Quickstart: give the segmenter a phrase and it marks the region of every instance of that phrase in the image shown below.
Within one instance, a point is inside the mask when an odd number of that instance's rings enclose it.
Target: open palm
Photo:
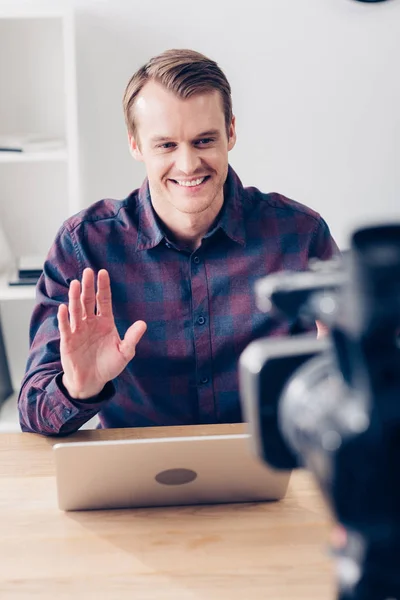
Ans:
[[[95,291],[93,270],[88,268],[83,271],[82,286],[78,280],[71,281],[69,291],[69,306],[59,305],[58,317],[60,336],[60,352],[63,371],[63,383],[71,397],[78,399],[90,398],[100,393],[106,383],[119,375],[134,356],[137,344],[146,330],[146,324],[142,321],[135,322],[127,331],[123,340],[121,340],[115,325],[112,308],[110,281],[108,272],[103,269],[99,271],[97,281],[97,295]]]

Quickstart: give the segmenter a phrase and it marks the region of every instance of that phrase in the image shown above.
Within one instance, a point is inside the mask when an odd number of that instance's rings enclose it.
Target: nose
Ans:
[[[190,175],[194,174],[201,164],[201,161],[198,153],[199,151],[198,149],[190,145],[184,145],[184,144],[179,147],[178,151],[175,155],[175,167],[181,172],[186,175]]]

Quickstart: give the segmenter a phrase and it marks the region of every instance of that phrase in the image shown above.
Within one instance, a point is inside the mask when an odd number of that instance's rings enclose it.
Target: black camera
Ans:
[[[350,250],[341,258],[312,264],[307,272],[273,274],[257,282],[256,293],[259,308],[264,311],[280,311],[288,316],[322,322],[329,328],[329,334],[320,340],[309,334],[279,339],[262,339],[252,342],[242,353],[239,367],[240,389],[244,415],[249,424],[255,450],[262,459],[277,469],[307,468],[312,472],[335,517],[347,531],[347,542],[337,556],[338,596],[341,600],[400,600],[400,268],[400,224],[359,229],[352,237]]]

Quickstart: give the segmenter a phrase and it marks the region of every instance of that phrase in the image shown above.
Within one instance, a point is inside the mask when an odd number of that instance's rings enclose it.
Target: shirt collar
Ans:
[[[224,204],[217,224],[214,230],[221,228],[225,233],[229,237],[234,241],[244,246],[245,244],[244,205],[244,189],[240,179],[234,170],[229,165],[228,174],[224,187]]]
[[[158,245],[162,241],[165,236],[159,225],[156,215],[151,202],[151,197],[149,187],[148,179],[146,178],[139,190],[139,223],[136,250],[148,250]]]
[[[216,230],[221,229],[234,241],[245,246],[245,231],[243,217],[244,188],[239,178],[233,169],[229,165],[227,178],[224,187],[224,204],[218,221],[215,227],[205,237],[211,236]],[[139,225],[136,250],[147,250],[157,246],[165,237],[165,233],[161,229],[152,205],[148,179],[146,178],[139,190]]]

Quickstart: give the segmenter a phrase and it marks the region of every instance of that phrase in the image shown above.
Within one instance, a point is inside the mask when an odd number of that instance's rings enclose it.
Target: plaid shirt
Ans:
[[[216,225],[204,238],[200,247],[192,252],[181,249],[167,237],[152,207],[147,180],[124,201],[102,200],[67,220],[59,231],[44,266],[44,272],[38,283],[36,304],[31,321],[29,358],[19,397],[19,411],[22,430],[52,435],[72,433],[98,412],[101,427],[119,427],[237,422],[242,419],[238,386],[238,357],[251,340],[265,336],[283,336],[294,332],[296,323],[262,313],[255,306],[254,282],[261,277],[283,269],[304,270],[310,258],[328,259],[338,250],[324,221],[315,211],[275,193],[264,194],[255,188],[244,188],[231,167],[224,189],[224,206]],[[135,357],[115,380],[107,384],[99,396],[83,401],[72,399],[62,384],[57,309],[60,303],[67,303],[69,283],[76,278],[80,279],[86,266],[97,271],[104,267],[109,271],[116,326],[121,337],[134,321],[141,319],[147,323],[148,329],[137,348]]]

